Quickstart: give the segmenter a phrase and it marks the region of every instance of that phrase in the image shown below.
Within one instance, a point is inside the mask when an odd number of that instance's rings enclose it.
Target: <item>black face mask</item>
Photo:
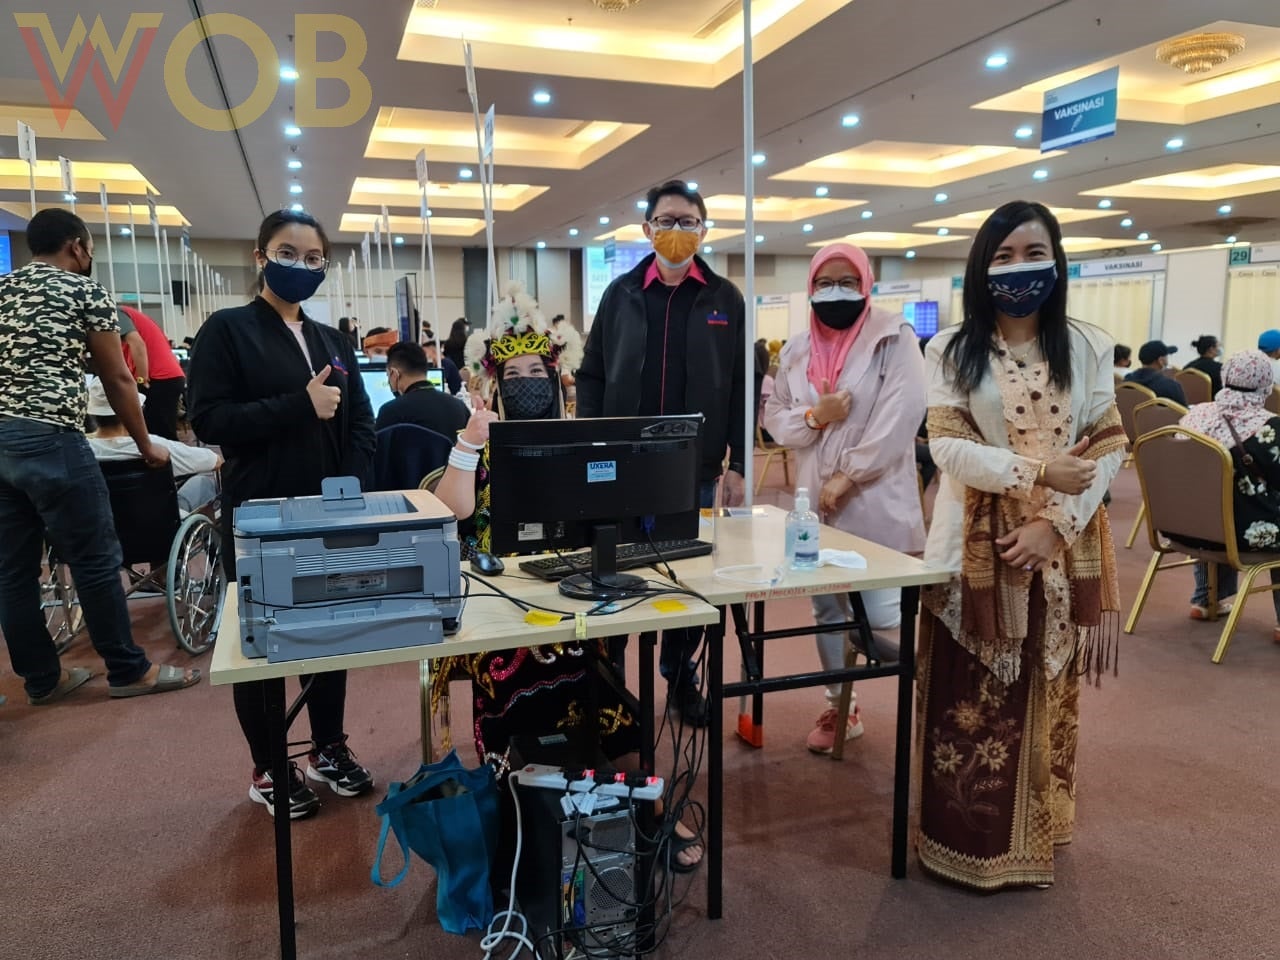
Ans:
[[[93,269],[93,256],[87,254],[88,258],[88,261],[85,267],[81,268],[77,268],[76,272],[83,277],[91,277]]]
[[[551,378],[531,377],[516,377],[500,381],[500,387],[504,418],[511,420],[534,420],[547,418],[552,412],[554,404],[554,382]]]
[[[816,317],[823,325],[835,330],[845,330],[853,326],[861,315],[866,305],[866,299],[860,297],[856,299],[846,299],[810,302]]]

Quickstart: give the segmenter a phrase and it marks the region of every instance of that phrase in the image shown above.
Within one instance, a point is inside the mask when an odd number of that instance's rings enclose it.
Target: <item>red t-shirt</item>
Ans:
[[[149,375],[151,380],[165,380],[182,378],[184,374],[180,365],[159,325],[146,315],[133,308],[124,305],[120,307],[133,321],[146,347],[149,366]],[[134,369],[128,346],[124,345],[125,360],[131,371]]]

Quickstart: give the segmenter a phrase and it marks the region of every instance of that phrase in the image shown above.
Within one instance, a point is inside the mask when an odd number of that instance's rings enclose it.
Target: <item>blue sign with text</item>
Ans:
[[[1041,152],[1048,152],[1112,136],[1116,133],[1118,98],[1118,66],[1108,70],[1045,93],[1041,129]]]

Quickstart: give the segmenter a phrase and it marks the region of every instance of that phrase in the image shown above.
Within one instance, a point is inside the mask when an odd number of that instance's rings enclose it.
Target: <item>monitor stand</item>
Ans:
[[[616,524],[595,525],[591,555],[592,574],[575,574],[560,580],[559,592],[568,598],[587,601],[606,601],[622,599],[634,596],[645,587],[644,577],[618,573],[616,567],[619,530]]]

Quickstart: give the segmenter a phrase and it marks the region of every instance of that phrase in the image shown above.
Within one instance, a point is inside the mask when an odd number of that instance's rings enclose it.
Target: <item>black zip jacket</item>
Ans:
[[[303,357],[297,340],[274,309],[261,296],[247,305],[215,312],[201,328],[192,348],[188,376],[188,417],[199,440],[220,447],[225,461],[222,471],[224,532],[230,530],[233,508],[250,499],[318,495],[325,477],[354,476],[369,490],[375,444],[374,419],[350,340],[341,332],[301,316],[310,360]],[[306,388],[313,375],[327,365],[332,368],[326,383],[343,391],[336,417],[324,422],[317,417]],[[233,554],[229,541],[223,549]]]
[[[742,294],[733,284],[717,275],[699,258],[697,264],[707,284],[699,289],[687,319],[685,352],[670,359],[686,365],[684,407],[667,413],[701,413],[704,417],[702,482],[719,478],[727,448],[730,470],[745,472],[745,308]],[[577,418],[635,416],[639,413],[647,330],[643,281],[653,259],[652,255],[608,285],[600,301],[585,348],[585,355],[576,375]]]

